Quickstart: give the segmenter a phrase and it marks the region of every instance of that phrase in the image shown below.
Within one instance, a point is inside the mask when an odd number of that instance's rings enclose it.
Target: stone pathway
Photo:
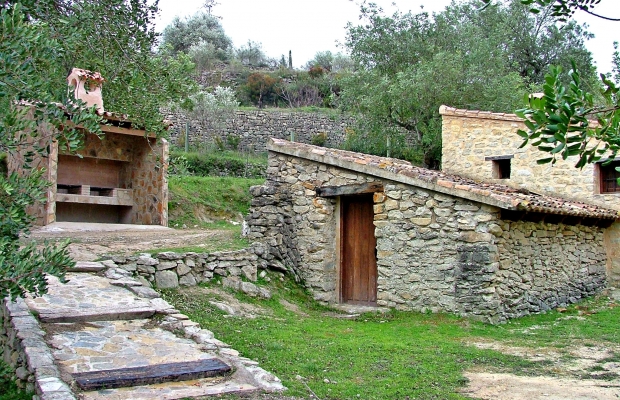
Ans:
[[[54,277],[49,278],[48,294],[38,298],[26,298],[26,304],[39,320],[62,380],[71,388],[76,397],[66,396],[61,399],[178,399],[220,395],[226,393],[277,392],[285,390],[278,378],[259,367],[257,362],[242,357],[228,345],[214,338],[213,333],[201,328],[158,296],[156,292],[134,279],[124,270],[113,268],[108,269],[100,263],[78,263],[74,272],[68,273],[64,284]],[[93,391],[80,391],[75,384],[73,374],[96,371],[104,371],[113,377],[115,370],[134,367],[143,367],[191,361],[217,359],[232,367],[233,373],[220,376],[176,382],[163,382],[155,384]]]

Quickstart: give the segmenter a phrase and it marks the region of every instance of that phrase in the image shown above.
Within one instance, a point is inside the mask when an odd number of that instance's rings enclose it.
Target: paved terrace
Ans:
[[[75,269],[66,276],[68,282],[64,284],[54,277],[50,278],[48,294],[12,304],[11,314],[15,316],[32,318],[27,324],[30,339],[23,342],[24,350],[36,377],[41,399],[177,399],[219,395],[227,393],[271,392],[285,390],[278,378],[259,367],[257,362],[245,358],[225,343],[214,338],[213,333],[200,327],[159,297],[157,293],[134,279],[124,270],[106,267],[100,263],[78,263]],[[39,331],[46,344],[31,341]],[[37,317],[38,323],[28,314],[28,309]]]

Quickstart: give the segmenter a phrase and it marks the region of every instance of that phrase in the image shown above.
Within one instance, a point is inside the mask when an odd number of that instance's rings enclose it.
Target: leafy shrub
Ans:
[[[237,151],[240,143],[240,137],[236,135],[232,134],[228,134],[226,137],[226,142],[228,146],[231,150]]]
[[[308,73],[311,78],[317,78],[321,77],[325,74],[325,70],[320,66],[317,65],[313,66],[309,69]]]
[[[311,140],[311,144],[318,146],[324,146],[326,143],[327,139],[327,135],[325,132],[321,132],[317,134],[312,136]]]
[[[171,160],[176,159],[181,159],[184,167],[187,172],[183,175],[212,176],[247,177],[248,178],[261,178],[265,176],[267,164],[266,159],[251,158],[229,152],[222,154],[209,153],[205,154],[195,153],[176,153],[171,154]]]
[[[174,175],[183,176],[191,175],[187,158],[183,155],[176,156],[170,157],[169,164],[169,169],[168,171],[170,175]]]

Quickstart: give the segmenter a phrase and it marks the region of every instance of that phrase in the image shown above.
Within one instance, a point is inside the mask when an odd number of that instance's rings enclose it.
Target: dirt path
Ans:
[[[205,252],[211,251],[217,244],[230,240],[233,233],[227,230],[212,230],[190,229],[180,230],[158,226],[97,224],[69,223],[56,223],[43,227],[34,229],[30,238],[38,241],[45,239],[55,241],[70,239],[72,243],[69,246],[70,253],[76,261],[93,261],[104,255],[113,254],[131,254],[143,251],[155,251],[162,249],[193,246],[205,248]]]

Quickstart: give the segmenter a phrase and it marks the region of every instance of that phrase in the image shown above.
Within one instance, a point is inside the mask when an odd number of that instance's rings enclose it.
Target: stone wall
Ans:
[[[55,364],[50,350],[44,340],[45,333],[41,328],[35,317],[31,313],[23,299],[18,298],[13,302],[4,299],[0,304],[0,355],[5,363],[14,368],[17,386],[27,391],[35,393],[32,399],[42,400],[65,399],[75,399],[70,389],[60,378],[60,373]]]
[[[566,304],[601,289],[605,283],[605,255],[602,229],[548,224],[508,223],[502,220],[500,209],[457,197],[419,188],[299,157],[270,152],[266,184],[250,189],[254,197],[248,221],[250,239],[266,242],[302,280],[317,300],[332,303],[339,300],[338,199],[317,197],[315,187],[382,181],[385,192],[374,194],[374,219],[378,266],[377,305],[405,310],[453,312],[493,322],[546,309],[541,304],[552,307]],[[548,234],[534,245],[526,248],[519,238],[543,236],[544,232],[563,233],[555,236]],[[518,278],[521,282],[518,289],[511,288],[509,279]],[[529,280],[533,268],[537,269],[534,276],[543,280]],[[538,262],[538,256],[548,261]]]
[[[566,160],[559,159],[553,166],[549,164],[539,165],[536,161],[546,155],[530,145],[519,149],[523,139],[515,133],[520,129],[527,130],[520,118],[513,114],[497,114],[493,113],[451,109],[442,107],[440,111],[443,117],[442,136],[442,170],[447,173],[464,176],[474,179],[489,182],[495,182],[511,186],[525,188],[532,191],[595,204],[620,211],[620,193],[598,194],[597,170],[598,166],[594,164],[588,164],[581,169],[575,168],[577,157],[570,157]],[[616,226],[609,231],[607,248],[609,263],[608,268],[608,276],[612,284],[620,284],[620,226]],[[493,179],[492,161],[485,161],[485,157],[503,156],[501,155],[515,155],[511,160],[511,179]]]
[[[184,136],[186,123],[190,122],[190,144],[195,145],[200,145],[205,142],[212,144],[215,136],[225,139],[228,134],[236,136],[240,138],[239,149],[252,149],[257,152],[265,152],[268,138],[275,137],[289,140],[294,133],[294,140],[303,143],[311,143],[312,137],[320,133],[325,133],[327,137],[326,146],[335,147],[344,141],[346,128],[353,125],[353,118],[338,115],[332,116],[325,113],[264,111],[236,111],[234,117],[227,120],[221,130],[217,132],[207,132],[200,122],[189,118],[183,112],[173,112],[166,110],[161,110],[167,119],[174,124],[169,129],[171,144],[180,144],[179,136]]]
[[[603,246],[603,231],[599,228],[579,225],[569,226],[561,224],[505,221],[499,223],[503,232],[496,241],[499,255],[499,270],[493,282],[502,304],[502,313],[510,318],[548,310],[569,304],[596,293],[606,285],[606,273],[605,269],[606,255]]]
[[[37,204],[29,209],[30,213],[36,216],[38,225],[47,225],[56,221],[58,194],[57,189],[59,156],[73,156],[77,160],[79,155],[84,160],[109,160],[121,165],[119,169],[119,188],[131,190],[131,199],[129,204],[133,204],[129,212],[123,212],[117,222],[125,223],[168,226],[168,189],[167,176],[169,144],[166,140],[147,139],[143,136],[107,132],[100,138],[90,133],[85,133],[83,147],[74,156],[59,150],[57,142],[39,143],[39,147],[48,148],[49,153],[37,156],[32,164],[34,168],[45,168],[44,178],[53,184],[47,190],[45,204]],[[83,198],[78,202],[73,201],[64,203],[69,213],[73,212],[77,215],[102,214],[117,214],[116,209],[112,210],[115,199],[91,196],[91,198]],[[22,145],[19,152],[13,153],[8,159],[9,171],[16,171],[21,174],[29,172],[22,169],[24,162],[24,154],[31,148]],[[48,128],[40,127],[40,133],[49,139],[51,134]],[[108,209],[93,211],[89,207],[94,204],[99,207],[108,207]],[[98,186],[96,182],[92,182],[91,186]],[[102,125],[102,130],[109,129]],[[95,180],[97,174],[93,174]]]
[[[546,153],[541,152],[531,145],[519,149],[523,139],[516,134],[519,129],[527,130],[520,118],[513,114],[495,114],[487,112],[464,111],[458,114],[442,108],[442,172],[468,177],[473,179],[504,184],[560,197],[593,203],[609,208],[620,210],[620,194],[598,194],[595,185],[595,164],[588,164],[581,169],[575,168],[577,157],[570,157],[566,160],[559,159],[554,165],[548,164],[538,165],[537,160],[547,157]],[[515,155],[511,160],[511,179],[493,179],[492,161],[485,161],[485,157],[503,156],[504,155]]]
[[[207,253],[198,253],[190,252],[186,253],[164,252],[153,255],[146,253],[135,256],[112,256],[101,262],[108,268],[120,268],[138,277],[146,287],[154,286],[161,289],[168,289],[183,286],[194,286],[200,283],[208,282],[215,278],[221,279],[223,284],[253,296],[270,297],[269,291],[254,284],[258,279],[259,273],[262,278],[271,279],[268,274],[282,276],[286,270],[282,263],[269,254],[268,247],[260,243],[254,243],[246,249],[235,251]]]

